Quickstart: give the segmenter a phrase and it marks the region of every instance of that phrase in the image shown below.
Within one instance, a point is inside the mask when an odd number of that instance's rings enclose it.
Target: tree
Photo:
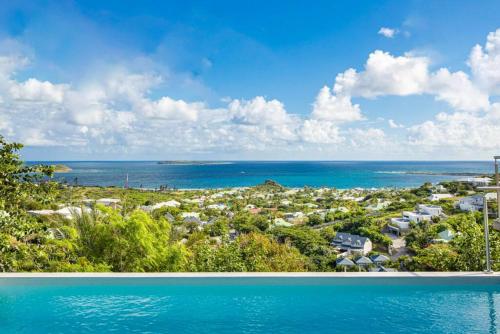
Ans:
[[[287,244],[281,244],[260,233],[250,233],[239,236],[234,242],[224,242],[221,244],[211,244],[208,239],[199,240],[192,245],[191,249],[190,270],[194,271],[211,272],[228,272],[233,271],[240,272],[244,271],[259,272],[275,272],[305,271],[309,266],[308,259],[304,256],[295,248]]]
[[[126,217],[120,215],[117,211],[104,207],[99,207],[97,212],[93,216],[85,215],[78,217],[75,222],[79,235],[79,243],[82,248],[82,254],[93,262],[109,265],[112,271],[127,272],[174,271],[181,271],[186,269],[187,252],[184,246],[170,241],[171,225],[163,218],[156,221],[143,211],[136,210]]]
[[[457,270],[457,266],[458,254],[453,248],[446,244],[434,244],[424,249],[419,251],[413,259],[414,265],[414,270],[433,271],[452,271]]]
[[[39,183],[43,178],[52,176],[54,167],[41,165],[27,166],[21,161],[17,152],[22,149],[23,145],[19,143],[8,143],[0,134],[0,209],[10,213],[12,215],[24,215],[25,204],[31,200],[37,200],[46,201],[47,197],[51,197],[53,189],[49,183]]]

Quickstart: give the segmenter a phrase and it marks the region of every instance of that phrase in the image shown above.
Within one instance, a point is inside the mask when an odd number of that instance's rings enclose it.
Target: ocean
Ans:
[[[69,172],[55,174],[54,178],[59,181],[88,186],[112,186],[123,187],[128,176],[128,187],[158,188],[162,186],[184,189],[215,188],[251,186],[261,184],[266,180],[273,180],[287,187],[332,187],[343,189],[359,187],[366,188],[381,188],[388,187],[399,188],[419,186],[426,182],[435,183],[446,180],[452,180],[477,174],[493,174],[494,166],[492,161],[242,161],[210,162],[160,163],[156,161],[53,161],[37,162],[33,161],[28,163],[63,164],[71,168]]]

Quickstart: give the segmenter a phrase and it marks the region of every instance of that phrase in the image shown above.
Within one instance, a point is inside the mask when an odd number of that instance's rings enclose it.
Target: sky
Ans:
[[[22,158],[29,160],[156,160],[169,159],[232,160],[482,160],[500,154],[500,1],[494,1],[344,1],[104,1],[18,1],[0,0],[0,133],[8,140],[23,143]]]

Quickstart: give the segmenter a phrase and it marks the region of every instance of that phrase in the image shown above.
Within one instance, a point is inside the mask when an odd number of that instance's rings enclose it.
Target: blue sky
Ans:
[[[129,1],[6,1],[0,8],[0,133],[8,138],[26,143],[23,155],[26,159],[408,159],[484,159],[499,151],[500,106],[497,102],[500,87],[500,21],[500,3],[496,1],[411,1],[321,1],[313,2],[253,1]]]

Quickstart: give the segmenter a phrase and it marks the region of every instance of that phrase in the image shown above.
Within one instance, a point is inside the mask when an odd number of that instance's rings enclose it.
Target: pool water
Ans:
[[[369,282],[340,284],[334,281],[303,279],[283,281],[280,277],[261,281],[231,279],[213,284],[205,279],[183,281],[179,284],[164,283],[158,280],[152,282],[131,279],[114,284],[89,278],[71,282],[54,279],[37,282],[35,279],[27,284],[0,279],[0,333],[103,333],[107,332],[128,333],[497,333],[497,317],[500,311],[500,286],[496,284],[419,284],[418,280],[403,284],[380,284],[380,279],[375,285]]]

